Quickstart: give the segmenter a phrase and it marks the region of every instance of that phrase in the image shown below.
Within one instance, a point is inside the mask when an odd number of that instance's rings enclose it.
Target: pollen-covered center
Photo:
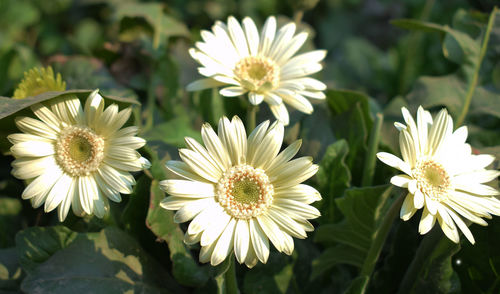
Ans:
[[[274,189],[267,176],[263,170],[254,168],[247,165],[239,165],[231,168],[225,172],[223,176],[219,181],[217,187],[217,195],[219,204],[231,215],[236,218],[245,219],[249,219],[257,216],[266,211],[271,204],[273,199]]]
[[[71,126],[64,129],[60,134],[55,146],[56,154],[56,160],[59,165],[64,171],[72,176],[79,176],[88,175],[97,169],[104,157],[104,139],[96,134],[90,128]]]
[[[437,201],[442,201],[447,199],[450,188],[451,190],[451,185],[450,178],[443,166],[440,164],[431,160],[422,161],[417,164],[413,171],[413,175],[417,181],[417,187],[426,195]]]
[[[260,56],[249,56],[240,60],[235,66],[234,73],[239,79],[243,87],[244,87],[251,91],[261,92],[274,89],[279,85],[280,68],[274,61],[269,58]]]

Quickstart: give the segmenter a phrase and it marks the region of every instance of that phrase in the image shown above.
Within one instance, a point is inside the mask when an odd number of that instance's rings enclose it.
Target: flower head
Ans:
[[[15,90],[13,97],[15,99],[22,99],[31,96],[35,96],[45,92],[52,91],[62,91],[66,90],[66,83],[62,79],[59,73],[55,76],[52,67],[48,66],[50,67],[44,68],[34,68],[24,73],[24,78]]]
[[[284,127],[279,121],[270,126],[268,121],[261,124],[247,138],[244,125],[236,115],[230,122],[226,117],[220,120],[217,135],[208,123],[203,125],[201,133],[205,147],[191,138],[186,138],[187,148],[179,150],[182,161],[169,161],[166,168],[184,179],[170,179],[160,182],[161,187],[171,196],[164,199],[161,204],[164,208],[177,211],[173,220],[180,223],[192,220],[185,235],[184,241],[189,244],[201,243],[200,261],[218,265],[234,250],[237,261],[252,267],[259,261],[266,264],[269,254],[269,239],[279,251],[290,255],[293,251],[294,245],[292,237],[307,238],[306,232],[315,229],[307,220],[319,217],[320,211],[308,204],[321,199],[320,193],[308,185],[300,184],[318,172],[318,166],[313,164],[311,158],[305,157],[291,160],[300,148],[301,142],[297,141],[279,153],[284,135]]]
[[[478,155],[472,154],[470,145],[465,143],[467,136],[467,128],[463,126],[454,131],[452,118],[445,109],[441,110],[433,121],[429,112],[419,107],[417,114],[416,124],[406,108],[401,108],[406,125],[399,123],[395,123],[396,128],[400,131],[399,141],[403,160],[391,154],[383,152],[378,153],[377,157],[386,164],[398,169],[405,173],[391,178],[391,183],[400,187],[407,188],[409,192],[405,198],[399,215],[405,221],[411,218],[417,210],[423,208],[419,229],[420,234],[426,234],[434,225],[437,219],[445,235],[454,242],[458,244],[459,238],[457,226],[471,243],[475,242],[472,234],[462,218],[481,225],[488,225],[482,218],[491,218],[491,214],[500,215],[500,202],[495,196],[500,195],[499,191],[485,184],[500,176],[500,172],[486,169],[494,160],[493,156],[484,154]]]
[[[304,32],[295,35],[296,27],[294,23],[289,23],[276,31],[276,17],[269,17],[264,25],[260,35],[253,20],[247,17],[243,21],[243,27],[234,17],[229,16],[227,24],[217,21],[211,31],[201,31],[203,42],[197,42],[189,51],[192,57],[202,65],[199,69],[200,74],[209,77],[191,83],[187,88],[192,91],[221,86],[228,86],[220,90],[221,95],[229,97],[238,96],[247,93],[250,104],[257,105],[264,101],[269,104],[271,110],[277,119],[286,125],[289,123],[289,115],[284,103],[286,103],[302,112],[309,114],[313,112],[312,104],[305,98],[324,99],[325,95],[322,91],[326,89],[326,85],[319,81],[306,76],[320,71],[323,67],[320,63],[326,55],[326,50],[317,50],[294,56],[307,39],[308,34]]]
[[[71,206],[75,215],[94,214],[101,219],[109,209],[108,199],[117,202],[121,201],[120,193],[127,194],[131,193],[135,180],[129,172],[149,167],[149,162],[135,150],[145,145],[145,140],[135,136],[139,129],[134,126],[121,128],[129,119],[131,112],[130,108],[119,111],[117,105],[113,104],[104,110],[104,99],[95,91],[89,96],[83,110],[78,98],[70,94],[51,100],[46,104],[37,104],[31,107],[34,113],[40,120],[28,117],[16,117],[16,124],[23,133],[12,134],[7,137],[13,145],[10,150],[16,159],[12,164],[13,168],[12,173],[17,178],[28,181],[28,185],[22,194],[22,199],[30,199],[33,207],[37,208],[45,203],[44,209],[48,213],[57,207],[59,220],[64,221]]]

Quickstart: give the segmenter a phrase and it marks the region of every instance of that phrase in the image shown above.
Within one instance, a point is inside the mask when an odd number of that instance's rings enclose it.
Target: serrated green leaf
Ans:
[[[34,272],[38,266],[42,264],[58,251],[70,245],[74,241],[78,234],[63,226],[55,226],[53,227],[32,227],[19,232],[16,236],[16,247],[22,268],[29,274]]]
[[[193,258],[183,242],[184,235],[178,224],[173,221],[174,213],[159,206],[159,204],[165,196],[164,192],[159,187],[158,180],[153,180],[151,184],[150,193],[150,203],[146,221],[147,225],[154,234],[159,238],[166,241],[168,245],[170,253],[170,257],[172,262],[172,272],[177,281],[183,285],[199,287],[206,283],[208,279],[208,271],[207,267],[199,266]]]
[[[361,177],[363,173],[364,160],[367,149],[367,144],[369,132],[372,128],[373,122],[369,104],[369,97],[363,93],[349,90],[337,90],[329,90],[326,92],[328,105],[333,115],[331,122],[332,128],[335,132],[336,137],[345,139],[349,144],[349,153],[346,159],[346,163],[350,170],[352,175],[353,185],[361,186]]]
[[[334,221],[335,209],[334,199],[341,196],[345,190],[350,186],[351,176],[349,169],[345,162],[349,149],[346,140],[339,140],[328,147],[319,165],[320,167],[316,177],[321,194],[324,195],[324,199],[321,203],[323,214],[322,218],[326,222],[330,222]]]
[[[388,208],[388,201],[393,187],[385,185],[380,186],[361,188],[352,188],[345,191],[345,195],[341,198],[336,199],[337,206],[346,218],[341,223],[323,225],[318,228],[315,235],[315,241],[327,245],[338,244],[333,247],[328,248],[322,255],[313,262],[313,279],[318,277],[339,263],[351,264],[361,269],[366,264],[371,264],[375,260],[366,260],[370,258],[377,258],[379,255],[373,256],[369,255],[370,250],[380,230],[380,225]]]
[[[36,292],[43,293],[67,293],[69,288],[76,293],[112,293],[116,292],[123,293],[127,292],[136,293],[184,293],[183,289],[179,287],[163,268],[145,252],[133,238],[116,228],[111,227],[105,229],[98,233],[71,233],[76,236],[68,246],[56,252],[28,274],[21,284],[21,289],[28,293]]]

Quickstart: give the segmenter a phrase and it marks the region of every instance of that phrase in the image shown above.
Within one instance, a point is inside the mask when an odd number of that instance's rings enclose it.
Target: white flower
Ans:
[[[34,209],[45,203],[44,209],[48,213],[57,207],[59,220],[64,221],[71,206],[75,215],[93,214],[102,218],[109,209],[108,199],[117,202],[121,201],[120,193],[130,194],[135,181],[129,171],[138,171],[149,167],[149,162],[135,150],[145,145],[145,140],[135,136],[138,131],[138,127],[132,126],[120,129],[129,119],[131,112],[130,107],[119,112],[116,103],[104,109],[104,100],[95,90],[87,99],[84,111],[77,97],[70,95],[54,99],[46,104],[37,104],[31,107],[34,113],[40,120],[28,117],[16,117],[16,124],[23,133],[12,134],[7,137],[13,145],[10,149],[14,157],[12,175],[29,183],[22,194],[22,199],[30,199]]]
[[[401,108],[406,125],[399,123],[395,123],[396,128],[400,131],[399,141],[403,160],[391,154],[383,152],[378,153],[377,157],[383,162],[405,173],[391,178],[391,183],[400,187],[407,188],[409,192],[404,200],[399,216],[405,221],[411,218],[417,210],[423,208],[419,229],[420,234],[426,234],[434,225],[437,219],[445,235],[455,243],[459,243],[458,227],[472,244],[476,241],[462,217],[481,225],[488,225],[482,218],[491,218],[491,214],[500,215],[500,202],[495,196],[500,195],[499,191],[485,184],[495,179],[500,175],[498,171],[484,169],[494,161],[494,157],[486,154],[478,155],[472,154],[470,145],[465,143],[467,136],[467,129],[464,125],[453,132],[453,122],[451,116],[447,114],[446,108],[441,110],[433,122],[430,113],[419,106],[416,123],[406,108]]]
[[[194,82],[188,85],[187,89],[193,91],[221,86],[228,86],[220,90],[221,95],[229,97],[242,95],[248,92],[248,97],[251,104],[257,105],[264,101],[269,104],[271,110],[276,118],[287,126],[289,122],[289,116],[286,108],[283,103],[286,103],[302,112],[309,114],[313,113],[313,107],[306,97],[314,99],[324,99],[325,84],[307,76],[321,70],[322,66],[319,62],[323,60],[326,55],[326,50],[317,50],[294,56],[304,43],[308,35],[305,31],[294,36],[296,28],[295,23],[289,23],[276,31],[276,20],[274,16],[269,17],[265,23],[260,35],[252,19],[246,17],[243,21],[243,28],[234,17],[230,16],[227,25],[218,20],[212,28],[212,32],[202,30],[201,35],[203,41],[195,44],[196,48],[191,48],[189,52],[193,58],[203,66],[198,69],[201,74],[208,77]]]
[[[192,138],[186,138],[187,148],[179,150],[182,161],[169,161],[166,168],[184,179],[170,179],[160,182],[161,187],[171,196],[164,199],[161,204],[164,208],[177,211],[173,220],[179,223],[191,220],[184,241],[188,244],[201,243],[200,261],[218,265],[234,250],[237,261],[252,267],[259,261],[266,264],[269,254],[269,238],[278,251],[291,255],[294,247],[293,237],[302,239],[307,237],[306,232],[315,229],[308,220],[319,217],[321,212],[308,204],[321,199],[320,193],[310,186],[301,183],[315,174],[318,169],[310,157],[303,157],[291,160],[300,148],[301,141],[295,142],[279,153],[284,133],[283,124],[276,122],[269,127],[269,120],[261,124],[247,138],[244,125],[236,115],[231,122],[225,117],[219,121],[218,136],[208,123],[203,126],[201,132],[205,148]]]

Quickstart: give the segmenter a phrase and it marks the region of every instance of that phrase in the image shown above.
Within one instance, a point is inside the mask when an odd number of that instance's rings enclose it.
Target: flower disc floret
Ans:
[[[69,126],[64,129],[60,134],[55,146],[56,160],[60,167],[67,173],[73,176],[81,176],[88,175],[92,172],[96,171],[104,158],[104,151],[105,143],[103,138],[87,127]]]
[[[235,166],[226,171],[223,176],[219,181],[217,185],[217,199],[221,206],[232,216],[239,219],[249,219],[260,215],[266,211],[271,204],[273,200],[274,189],[267,176],[263,170],[254,168],[248,165]]]

